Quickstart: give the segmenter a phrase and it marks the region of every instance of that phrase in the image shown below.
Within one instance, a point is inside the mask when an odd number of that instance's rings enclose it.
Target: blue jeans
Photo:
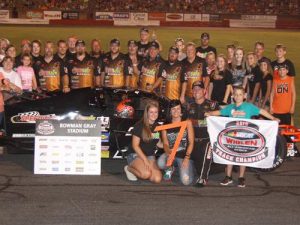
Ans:
[[[128,165],[129,165],[139,156],[135,153],[130,153],[127,157],[127,161]],[[147,156],[148,160],[155,160],[155,156]]]
[[[174,164],[177,165],[177,166],[179,170],[180,181],[185,185],[189,185],[193,182],[194,178],[194,170],[193,161],[189,159],[189,163],[187,168],[182,168],[182,164],[183,160],[182,158],[175,157]],[[157,163],[159,168],[163,170],[167,169],[166,164],[168,159],[168,155],[165,153],[164,153],[158,158]]]

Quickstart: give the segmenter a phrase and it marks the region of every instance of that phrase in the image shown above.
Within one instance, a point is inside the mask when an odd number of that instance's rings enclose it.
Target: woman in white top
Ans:
[[[2,64],[3,62],[3,67],[0,68],[0,73],[2,73],[4,77],[10,81],[10,83],[14,84],[17,87],[13,89],[17,92],[21,92],[22,88],[21,78],[20,78],[19,74],[14,71],[13,68],[14,62],[13,58],[9,56],[5,56],[3,59]]]

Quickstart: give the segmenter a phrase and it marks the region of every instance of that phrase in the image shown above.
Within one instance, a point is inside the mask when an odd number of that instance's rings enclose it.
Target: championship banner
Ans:
[[[260,168],[272,168],[275,156],[276,139],[278,131],[278,123],[274,121],[242,119],[238,118],[218,117],[211,116],[207,118],[208,130],[213,151],[213,162],[221,164],[229,164]]]
[[[44,19],[49,20],[61,20],[62,18],[62,12],[60,11],[46,11],[42,12],[44,13]]]
[[[37,120],[36,123],[34,160],[34,174],[57,174],[90,175],[101,175],[101,159],[100,155],[101,149],[101,122],[98,120]]]
[[[9,19],[9,10],[0,10],[0,19]]]

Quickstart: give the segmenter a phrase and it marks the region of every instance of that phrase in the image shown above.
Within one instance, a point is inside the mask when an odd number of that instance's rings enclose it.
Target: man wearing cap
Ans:
[[[148,57],[144,60],[142,64],[141,63],[137,69],[137,66],[133,66],[133,69],[140,74],[140,77],[139,88],[144,91],[150,92],[154,91],[158,91],[157,89],[159,88],[163,79],[162,74],[164,70],[165,66],[165,64],[161,57],[157,57],[159,53],[159,45],[157,42],[153,41],[154,42],[150,42],[148,51],[149,53]]]
[[[193,125],[195,134],[195,140],[194,149],[192,152],[192,159],[194,160],[194,164],[199,177],[196,182],[196,186],[201,187],[207,184],[208,178],[209,173],[212,160],[212,152],[211,152],[209,136],[207,129],[207,122],[204,114],[211,111],[218,110],[219,108],[218,104],[205,98],[206,92],[203,81],[195,81],[192,86],[192,92],[194,101],[188,105],[188,117],[191,121]]]
[[[21,65],[22,65],[21,59],[22,55],[26,53],[30,54],[31,50],[31,42],[29,40],[25,39],[21,41],[21,52],[20,54],[16,56],[15,61],[15,66],[17,67]]]
[[[125,59],[127,63],[127,69],[124,71],[128,71],[127,72],[126,76],[129,76],[129,81],[128,88],[133,89],[138,89],[139,77],[139,73],[137,70],[138,65],[143,62],[143,58],[137,54],[138,47],[138,43],[134,40],[129,40],[128,43],[128,52],[129,53],[125,54]],[[134,68],[135,66],[135,70]]]
[[[217,54],[216,48],[215,48],[211,46],[209,46],[209,42],[210,36],[208,33],[202,33],[201,36],[201,46],[197,47],[196,52],[197,52],[197,56],[201,58],[205,59],[208,52],[214,52],[216,56]]]
[[[64,66],[62,62],[54,58],[54,43],[49,41],[47,42],[46,42],[44,51],[45,53],[44,58],[41,59],[41,63],[37,64],[36,65],[37,76],[39,87],[42,90],[51,92],[53,91],[57,91],[61,89],[61,80],[63,80],[63,86],[68,85],[67,80],[67,74],[64,69]]]
[[[127,73],[125,70],[127,69],[124,55],[120,52],[120,41],[117,39],[112,39],[110,42],[110,52],[107,53],[103,56],[101,66],[101,85],[105,87],[118,88],[123,88],[128,86],[128,81],[129,77],[125,76]]]
[[[87,54],[86,52],[86,48],[85,43],[83,40],[78,40],[75,45],[76,47],[76,56],[73,61],[68,63],[67,65],[68,77],[71,90],[72,89],[84,88],[89,87],[99,86],[100,84],[100,70],[98,62]],[[69,87],[65,86],[64,85],[64,89],[68,90]]]
[[[162,83],[162,89],[161,91],[162,95],[166,97],[171,100],[176,99],[178,100],[182,98],[184,99],[184,93],[181,92],[181,88],[182,84],[185,80],[184,81],[184,76],[182,72],[182,63],[178,60],[179,50],[178,48],[174,46],[175,47],[170,47],[168,57],[168,61],[166,62],[165,69],[162,75],[164,79]]]
[[[191,42],[189,43],[188,43],[186,48],[187,52],[187,57],[182,61],[183,67],[183,72],[185,77],[185,81],[182,85],[182,92],[185,93],[185,97],[187,101],[191,101],[191,100],[193,96],[192,88],[192,84],[196,81],[204,81],[206,89],[208,88],[209,83],[209,79],[207,79],[207,71],[206,69],[207,65],[205,60],[201,58],[196,56],[196,51],[195,44]],[[185,99],[181,99],[182,103]]]

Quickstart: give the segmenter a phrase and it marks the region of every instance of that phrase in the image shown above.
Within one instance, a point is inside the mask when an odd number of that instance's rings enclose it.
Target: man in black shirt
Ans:
[[[197,47],[196,49],[196,53],[198,57],[205,59],[208,52],[214,52],[216,56],[217,54],[216,48],[215,48],[211,46],[209,46],[209,42],[210,36],[208,33],[202,33],[201,36],[201,46]]]
[[[257,41],[254,46],[254,51],[258,61],[258,63],[261,63],[263,61],[269,61],[267,62],[271,63],[271,60],[268,58],[264,56],[265,46],[263,42]]]
[[[149,42],[150,44],[149,39],[150,35],[149,34],[149,29],[144,27],[142,29],[141,27],[140,34],[140,41],[138,41],[138,54],[139,56],[144,58],[147,57],[148,54]]]
[[[204,115],[207,112],[212,111],[220,109],[219,108],[218,104],[205,98],[205,90],[204,83],[201,81],[194,82],[192,87],[194,102],[188,105],[188,117],[192,122],[194,128],[195,136],[195,141],[194,148],[192,154],[192,159],[194,160],[194,164],[199,177],[196,182],[196,187],[202,187],[207,184],[208,178],[209,173],[212,160],[212,153],[211,146],[207,129],[207,123],[206,119]]]

